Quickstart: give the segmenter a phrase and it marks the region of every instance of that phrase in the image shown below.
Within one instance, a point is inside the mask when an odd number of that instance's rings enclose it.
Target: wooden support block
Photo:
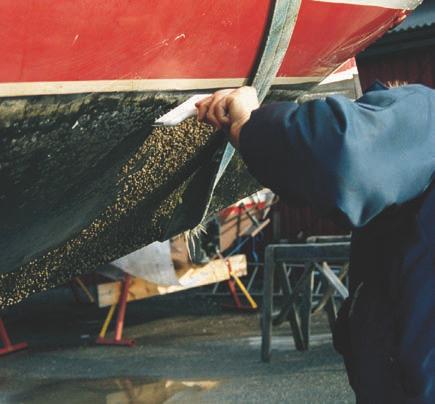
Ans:
[[[225,262],[221,260],[214,260],[203,266],[196,266],[183,270],[182,273],[177,273],[180,285],[162,286],[145,280],[140,278],[131,278],[127,301],[133,301],[148,298],[154,296],[167,294],[228,280],[229,276],[228,268]],[[121,292],[121,282],[112,282],[98,285],[97,290],[99,307],[103,307],[111,305],[119,301],[119,297]],[[245,255],[237,255],[229,258],[232,270],[237,277],[247,275],[247,263]]]

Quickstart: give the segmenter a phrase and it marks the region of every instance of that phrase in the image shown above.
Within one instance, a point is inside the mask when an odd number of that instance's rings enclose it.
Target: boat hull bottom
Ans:
[[[224,145],[223,137],[215,134],[208,125],[200,124],[194,119],[187,120],[175,128],[152,128],[154,120],[191,94],[184,93],[143,93],[91,94],[13,98],[0,100],[0,131],[2,142],[0,150],[0,180],[3,185],[0,197],[0,259],[2,273],[0,277],[0,309],[17,303],[31,294],[65,283],[75,276],[90,272],[102,265],[156,240],[162,240],[194,226],[201,220],[203,205],[196,205],[198,200],[205,200],[210,192],[210,182]],[[218,210],[257,190],[260,185],[249,176],[240,158],[234,158],[218,186],[211,202],[211,210]]]

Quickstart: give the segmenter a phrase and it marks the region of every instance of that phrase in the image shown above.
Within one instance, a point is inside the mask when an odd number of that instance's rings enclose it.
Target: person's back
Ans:
[[[340,312],[334,337],[335,346],[344,355],[350,381],[360,403],[410,402],[433,403],[435,399],[435,188],[433,184],[435,168],[435,92],[427,87],[414,85],[389,90],[377,85],[378,91],[371,91],[354,103],[342,97],[330,97],[301,104],[287,103],[271,104],[259,109],[252,108],[250,90],[240,89],[205,102],[209,121],[230,125],[230,139],[239,149],[251,173],[261,182],[290,202],[307,203],[326,215],[353,228],[350,278],[351,282],[351,296]],[[200,106],[200,118],[204,117]]]
[[[362,228],[353,230],[352,241],[350,282],[351,298],[341,309],[334,334],[334,346],[344,356],[350,382],[361,403],[402,403],[405,397],[416,402],[433,402],[435,374],[435,319],[434,314],[435,276],[434,258],[435,234],[435,188],[433,184],[423,195],[399,207],[388,209]]]

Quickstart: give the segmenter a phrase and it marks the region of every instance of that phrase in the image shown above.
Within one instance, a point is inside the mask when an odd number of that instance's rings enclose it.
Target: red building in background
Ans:
[[[435,88],[435,0],[424,0],[423,4],[418,7],[404,22],[389,32],[377,42],[358,55],[357,62],[362,88],[366,89],[377,78],[383,82],[394,81],[405,81],[409,83],[421,83]]]

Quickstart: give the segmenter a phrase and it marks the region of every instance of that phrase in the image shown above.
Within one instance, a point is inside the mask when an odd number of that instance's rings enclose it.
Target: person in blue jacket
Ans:
[[[435,91],[421,85],[410,85],[389,89],[377,82],[363,97],[353,102],[339,95],[303,103],[281,102],[259,107],[255,90],[250,87],[219,91],[197,104],[199,120],[209,122],[217,128],[226,128],[231,142],[239,151],[252,175],[288,202],[309,204],[320,212],[352,228],[350,283],[350,297],[341,308],[334,332],[334,346],[343,355],[350,383],[359,403],[435,403],[435,188],[434,184],[435,158]]]

